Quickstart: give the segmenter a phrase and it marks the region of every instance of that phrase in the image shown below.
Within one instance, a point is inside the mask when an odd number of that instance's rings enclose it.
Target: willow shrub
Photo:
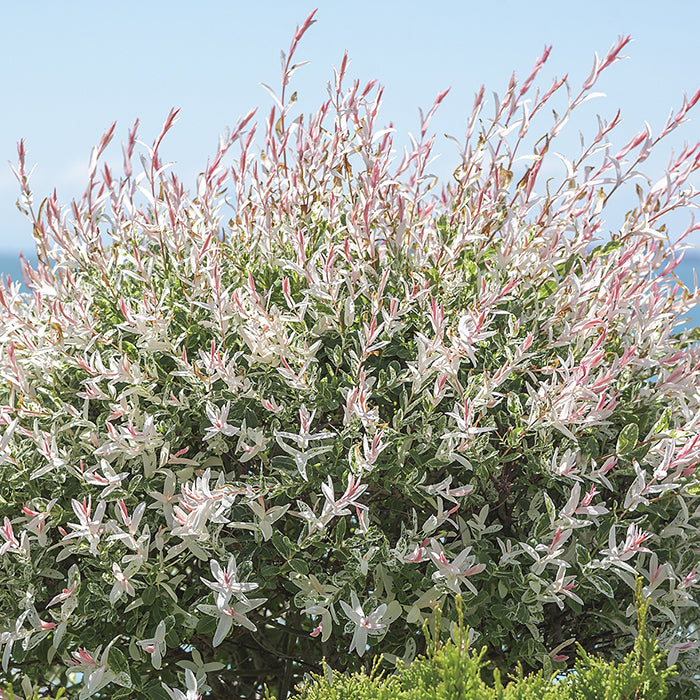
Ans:
[[[678,687],[696,694],[699,521],[696,468],[700,451],[700,352],[680,323],[700,294],[683,287],[672,274],[696,225],[668,237],[664,217],[696,207],[688,179],[700,166],[699,146],[684,148],[656,181],[640,175],[640,166],[700,99],[700,91],[673,112],[657,137],[646,129],[617,149],[608,141],[620,118],[599,122],[591,140],[554,167],[557,136],[628,42],[624,37],[595,65],[580,89],[558,79],[541,92],[536,86],[548,49],[521,86],[514,78],[486,116],[483,90],[476,96],[453,176],[441,183],[429,170],[434,140],[428,125],[445,92],[422,118],[410,150],[395,154],[392,130],[379,128],[380,87],[346,83],[346,56],[329,84],[329,97],[311,117],[296,116],[289,86],[298,42],[313,20],[308,17],[283,58],[282,88],[258,136],[251,112],[225,136],[190,194],[162,160],[161,145],[177,114],[172,112],[153,144],[138,153],[136,125],[125,142],[123,175],[99,163],[115,127],[93,149],[85,195],[64,210],[53,194],[37,206],[30,188],[24,144],[19,147],[20,206],[31,222],[39,262],[23,268],[29,293],[5,279],[0,287],[0,634],[2,680],[26,678],[35,686],[67,685],[67,697],[250,698],[266,683],[283,698],[305,671],[319,670],[324,656],[333,669],[359,669],[381,651],[389,662],[410,658],[422,647],[421,627],[441,607],[445,626],[456,619],[454,596],[465,596],[465,622],[492,652],[491,669],[511,669],[517,660],[548,670],[563,667],[575,642],[610,659],[622,658],[633,645],[633,577],[643,576],[660,645],[679,666]],[[609,201],[622,197],[633,207],[606,241],[604,221]],[[542,138],[530,137],[542,121]]]

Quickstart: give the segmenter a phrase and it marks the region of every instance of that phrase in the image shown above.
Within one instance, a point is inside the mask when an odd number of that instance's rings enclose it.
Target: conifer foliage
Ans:
[[[421,628],[440,606],[445,631],[456,619],[455,596],[464,597],[464,621],[491,651],[488,668],[508,672],[521,660],[533,668],[562,669],[576,647],[621,660],[634,644],[634,576],[643,577],[649,620],[687,698],[697,695],[700,516],[696,470],[700,452],[700,350],[680,323],[700,294],[679,284],[673,273],[698,226],[666,233],[666,216],[696,207],[689,179],[700,168],[700,145],[685,147],[654,180],[640,174],[643,163],[700,98],[685,99],[656,136],[647,128],[619,147],[610,142],[621,115],[602,121],[578,153],[557,154],[558,137],[573,112],[592,97],[598,76],[618,60],[629,38],[621,38],[594,66],[581,88],[561,79],[539,86],[548,48],[522,83],[514,78],[489,107],[482,88],[457,145],[459,165],[444,183],[430,173],[435,140],[429,125],[446,92],[422,115],[409,149],[398,153],[379,113],[382,87],[349,82],[347,56],[333,75],[327,100],[310,117],[297,114],[291,84],[299,41],[314,21],[312,13],[297,31],[282,61],[282,85],[266,118],[249,113],[225,136],[190,193],[162,159],[163,141],[177,119],[174,110],[151,146],[139,146],[136,124],[125,139],[123,173],[99,162],[116,129],[112,125],[92,153],[84,196],[64,209],[54,195],[38,202],[31,191],[24,143],[19,145],[20,204],[34,231],[39,264],[23,268],[29,293],[5,279],[0,288],[0,678],[35,688],[64,685],[69,698],[253,698],[266,683],[282,699],[307,671],[358,669],[382,652],[387,663],[409,660],[423,647]],[[610,201],[628,199],[625,221],[606,220]]]

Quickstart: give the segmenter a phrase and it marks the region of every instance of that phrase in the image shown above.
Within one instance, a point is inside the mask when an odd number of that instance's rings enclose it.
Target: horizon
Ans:
[[[19,253],[0,251],[0,274],[5,278],[8,274],[13,282],[18,280],[21,284],[21,290],[27,292],[26,286],[22,277]],[[686,286],[693,287],[693,274],[700,270],[700,250],[688,250],[677,270],[678,276]],[[700,303],[688,311],[688,321],[680,328],[690,328],[694,326],[700,327]],[[36,265],[36,253],[25,254],[25,256],[32,265]]]

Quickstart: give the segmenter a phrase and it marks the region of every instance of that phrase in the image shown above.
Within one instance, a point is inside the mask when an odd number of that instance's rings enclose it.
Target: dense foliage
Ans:
[[[580,152],[552,166],[558,134],[626,44],[623,38],[596,64],[579,91],[557,79],[541,94],[535,86],[549,48],[521,86],[513,79],[487,119],[483,89],[476,97],[453,178],[441,184],[429,171],[433,142],[428,123],[446,93],[439,94],[404,155],[394,153],[392,129],[379,128],[380,87],[346,85],[345,57],[317,114],[296,117],[289,87],[298,41],[313,21],[310,15],[283,56],[283,81],[258,142],[252,112],[227,133],[191,195],[161,159],[162,141],[176,119],[174,111],[135,171],[136,125],[124,145],[124,175],[97,165],[115,130],[112,126],[93,153],[85,195],[65,211],[53,195],[35,206],[22,143],[19,150],[20,205],[32,223],[39,258],[36,269],[24,266],[29,295],[16,282],[0,284],[0,678],[42,686],[66,685],[67,697],[252,698],[266,684],[283,698],[306,671],[368,667],[379,651],[390,664],[410,660],[423,645],[421,628],[441,606],[445,630],[456,617],[454,597],[464,595],[466,624],[491,651],[489,670],[513,668],[517,660],[548,671],[565,667],[574,645],[621,660],[634,643],[634,577],[641,575],[661,647],[678,666],[676,692],[697,696],[700,521],[696,469],[700,452],[700,349],[678,324],[700,297],[672,275],[695,223],[672,241],[664,230],[665,215],[696,206],[687,180],[700,166],[700,147],[685,148],[656,182],[640,175],[639,166],[700,98],[685,100],[656,137],[647,128],[617,150],[607,140],[620,118],[602,122]],[[607,240],[604,218],[610,198],[635,197],[633,207]],[[564,101],[540,140],[529,135],[556,100]]]
[[[451,640],[442,645],[428,633],[428,654],[418,658],[407,668],[398,668],[394,674],[383,676],[375,665],[368,675],[363,671],[349,675],[338,675],[327,669],[325,675],[316,677],[302,686],[291,700],[597,700],[665,700],[668,696],[668,679],[672,674],[654,640],[645,631],[648,602],[641,601],[641,578],[637,588],[639,627],[634,647],[620,663],[608,662],[582,651],[572,671],[564,676],[546,677],[541,671],[524,677],[522,670],[504,685],[497,671],[494,685],[486,684],[481,676],[488,654],[485,646],[478,653],[470,650],[467,630],[459,623],[453,627]]]

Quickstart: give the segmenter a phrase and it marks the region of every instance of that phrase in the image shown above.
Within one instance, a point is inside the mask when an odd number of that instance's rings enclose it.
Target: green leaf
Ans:
[[[515,416],[520,416],[523,412],[523,408],[519,398],[517,394],[513,392],[508,394],[507,401],[507,406],[509,413]]]
[[[290,555],[290,545],[291,543],[288,538],[287,538],[277,531],[273,533],[271,540],[273,545],[282,556],[286,559],[288,559]]]
[[[590,553],[588,549],[584,546],[579,543],[576,543],[576,555],[577,563],[582,567],[590,562]]]
[[[524,644],[523,649],[521,656],[526,659],[530,659],[534,657],[535,651],[535,640],[531,637],[526,640]]]
[[[146,697],[150,700],[171,700],[170,696],[165,690],[162,686],[153,684],[148,687],[144,689],[146,694]]]
[[[161,582],[160,585],[163,590],[169,595],[172,600],[176,603],[178,602],[178,599],[176,595],[172,589],[167,583]]]
[[[335,537],[336,545],[340,546],[343,541],[345,535],[346,529],[346,522],[344,518],[339,518],[335,530]]]
[[[491,606],[490,611],[494,618],[499,620],[507,618],[509,613],[509,609],[503,604],[497,603]]]
[[[593,575],[595,576],[590,576],[590,581],[593,586],[601,593],[605,596],[609,598],[614,598],[614,592],[612,588],[608,582],[601,577]]]
[[[638,426],[634,423],[630,423],[623,428],[618,437],[616,449],[617,454],[622,455],[626,455],[632,452],[637,445],[639,432]]]
[[[549,279],[542,283],[538,290],[538,299],[542,300],[547,298],[551,296],[556,289],[557,284],[553,279]]]
[[[305,575],[309,573],[309,567],[306,561],[299,558],[294,558],[289,563],[292,569],[297,572],[301,574]]]
[[[581,257],[576,253],[574,253],[567,259],[564,265],[562,273],[562,277],[566,277],[569,273],[573,267],[575,263],[581,263],[582,261]]]
[[[133,697],[133,689],[125,687],[123,688],[117,688],[111,696],[113,700],[126,700]]]
[[[205,637],[213,637],[216,630],[216,619],[212,617],[207,616],[205,617],[200,617],[197,625],[196,629],[198,633]]]
[[[244,419],[248,428],[254,428],[258,427],[258,420],[256,415],[250,408],[246,408],[245,415]]]
[[[522,603],[520,603],[516,606],[515,613],[515,619],[522,624],[526,624],[530,619],[530,613],[528,607]]]
[[[551,523],[553,523],[556,517],[556,508],[554,503],[549,495],[545,492],[543,492],[543,495],[547,512]]]
[[[109,651],[108,661],[110,669],[117,673],[128,672],[129,670],[129,663],[124,653],[119,648],[113,647]]]
[[[277,564],[263,564],[260,569],[260,575],[265,579],[271,579],[275,577],[279,574],[280,568]]]
[[[123,671],[116,674],[113,682],[127,689],[131,689],[133,686],[131,675],[128,671]]]
[[[595,438],[591,436],[588,439],[586,443],[586,449],[588,453],[592,459],[598,459],[600,455],[600,448],[598,442]]]

